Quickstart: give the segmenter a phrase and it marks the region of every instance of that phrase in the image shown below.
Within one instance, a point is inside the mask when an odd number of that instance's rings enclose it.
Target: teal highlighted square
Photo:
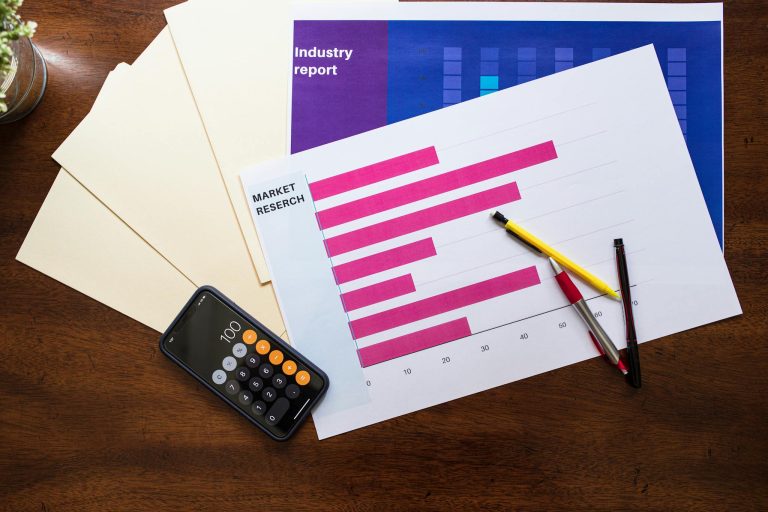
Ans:
[[[499,91],[495,89],[493,90],[480,90],[480,96],[482,96],[493,93],[497,92]]]
[[[499,89],[499,76],[480,76],[480,89]]]

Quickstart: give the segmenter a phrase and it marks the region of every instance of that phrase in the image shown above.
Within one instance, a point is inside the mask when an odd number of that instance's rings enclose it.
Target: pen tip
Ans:
[[[551,257],[547,257],[556,275],[561,273],[563,271],[559,264]]]
[[[621,301],[622,299],[620,295],[616,291],[611,289],[611,290],[608,291],[608,295],[612,298],[616,300]]]

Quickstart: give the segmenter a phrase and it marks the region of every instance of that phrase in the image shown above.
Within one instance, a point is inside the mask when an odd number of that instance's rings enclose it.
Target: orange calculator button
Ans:
[[[291,360],[286,360],[283,364],[282,369],[284,374],[288,376],[292,375],[297,371],[297,367],[295,362]]]
[[[278,365],[283,362],[284,356],[282,352],[278,350],[273,350],[269,355],[269,361],[274,365]]]
[[[244,332],[242,338],[244,342],[245,343],[249,345],[255,343],[257,339],[257,335],[255,331],[250,329]]]
[[[303,371],[299,371],[296,375],[296,381],[299,385],[303,386],[309,383],[310,381],[310,375],[307,371],[301,370]]]
[[[261,340],[256,343],[256,352],[261,355],[265,355],[269,352],[271,347],[269,342],[265,340]]]

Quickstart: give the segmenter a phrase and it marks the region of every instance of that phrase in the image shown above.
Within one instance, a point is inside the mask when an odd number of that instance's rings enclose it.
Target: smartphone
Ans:
[[[327,375],[278,336],[245,312],[220,292],[211,286],[204,286],[198,289],[160,339],[160,348],[163,353],[250,421],[275,440],[285,440],[291,436],[326,392],[329,384]]]

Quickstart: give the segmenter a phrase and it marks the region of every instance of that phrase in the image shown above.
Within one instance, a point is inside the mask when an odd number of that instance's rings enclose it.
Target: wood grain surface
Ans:
[[[165,24],[162,12],[174,0],[27,0],[22,13],[41,24],[35,40],[47,57],[50,74],[49,88],[39,108],[24,121],[0,128],[0,497],[2,511],[239,510],[768,510],[768,245],[766,65],[768,61],[768,5],[762,0],[725,1],[725,66],[726,256],[745,315],[656,341],[642,347],[644,387],[638,391],[624,385],[598,358],[320,442],[310,420],[289,443],[275,443],[261,434],[157,352],[158,333],[17,262],[14,258],[59,168],[49,156],[88,111],[107,73],[120,61],[132,62]]]

